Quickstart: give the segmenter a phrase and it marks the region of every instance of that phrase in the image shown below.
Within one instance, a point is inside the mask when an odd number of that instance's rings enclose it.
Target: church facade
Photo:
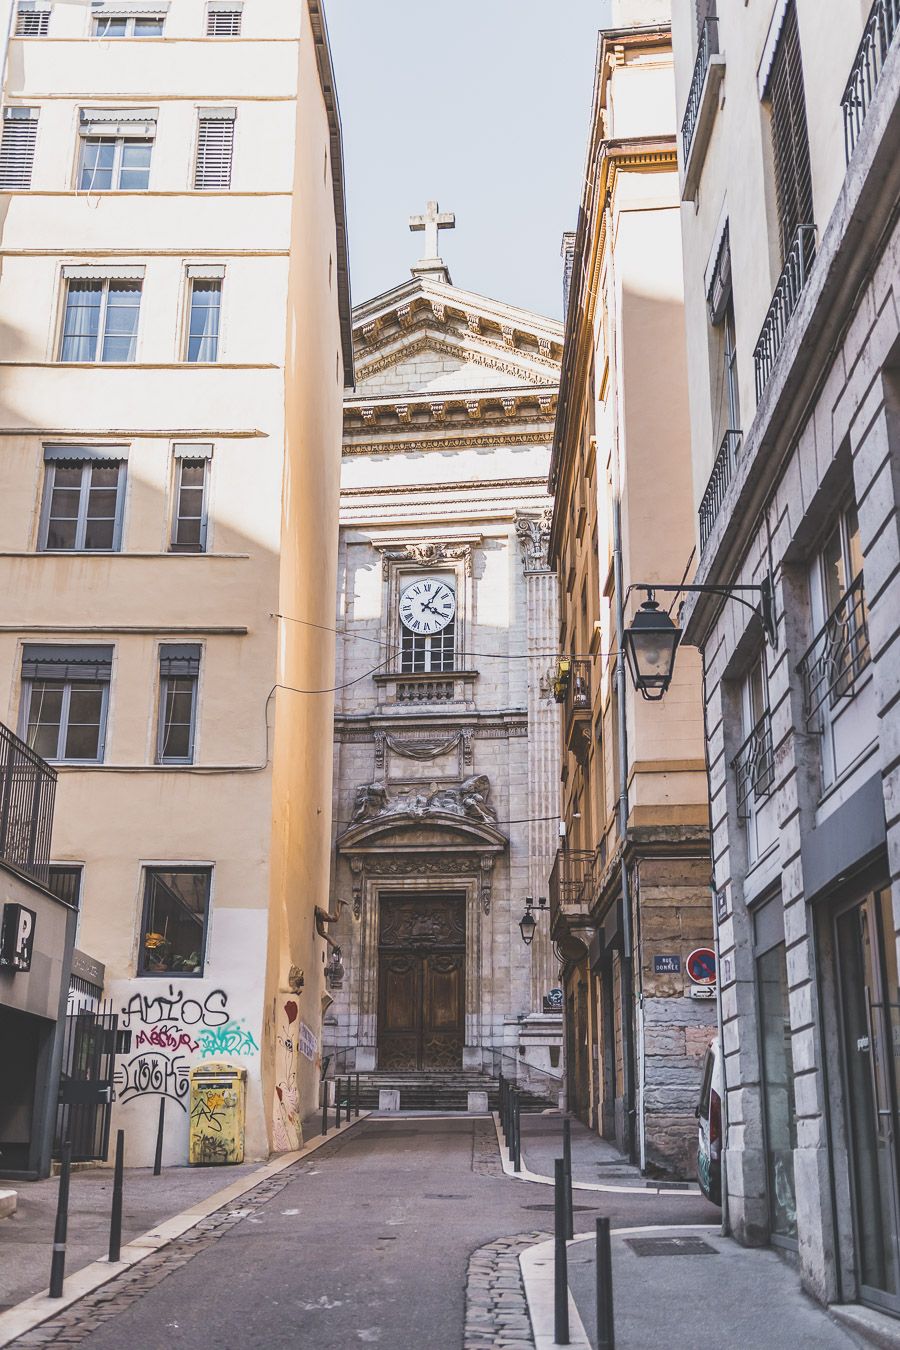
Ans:
[[[545,897],[559,828],[554,762],[558,719],[550,687],[557,622],[556,582],[545,561],[550,502],[546,489],[561,357],[561,325],[458,288],[437,254],[437,229],[453,222],[432,204],[410,227],[425,229],[425,257],[414,267],[411,279],[354,310],[357,390],[345,403],[338,588],[332,896],[325,926],[344,968],[325,1019],[324,1050],[338,1053],[339,1069],[511,1071],[513,1064],[560,1076],[561,1017],[555,1008],[556,969],[545,916],[529,946],[518,929],[527,898]]]

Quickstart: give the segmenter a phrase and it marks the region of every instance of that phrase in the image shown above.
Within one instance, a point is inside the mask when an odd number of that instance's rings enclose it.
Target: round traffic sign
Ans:
[[[716,983],[717,977],[717,969],[715,952],[709,948],[699,948],[691,952],[686,961],[686,969],[689,976],[694,983],[701,985],[711,985]]]

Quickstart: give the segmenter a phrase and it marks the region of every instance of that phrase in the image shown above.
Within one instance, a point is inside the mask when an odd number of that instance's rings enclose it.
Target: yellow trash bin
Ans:
[[[245,1112],[246,1106],[246,1069],[222,1062],[213,1062],[194,1066],[190,1072],[189,1160],[191,1165],[217,1165],[242,1163],[244,1156]]]

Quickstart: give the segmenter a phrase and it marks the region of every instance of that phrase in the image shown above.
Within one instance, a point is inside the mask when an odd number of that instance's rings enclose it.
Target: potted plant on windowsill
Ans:
[[[145,967],[148,973],[166,973],[171,967],[171,945],[162,933],[150,932],[145,935],[144,945],[145,961]]]

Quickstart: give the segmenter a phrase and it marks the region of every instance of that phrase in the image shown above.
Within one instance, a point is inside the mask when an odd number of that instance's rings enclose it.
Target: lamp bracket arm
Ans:
[[[771,576],[767,575],[760,584],[676,584],[632,583],[626,591],[625,604],[633,591],[658,592],[677,595],[684,593],[711,594],[733,599],[760,616],[767,639],[773,647],[777,649],[777,627],[774,610],[774,590]],[[742,591],[754,592],[760,597],[757,604],[741,596]]]

